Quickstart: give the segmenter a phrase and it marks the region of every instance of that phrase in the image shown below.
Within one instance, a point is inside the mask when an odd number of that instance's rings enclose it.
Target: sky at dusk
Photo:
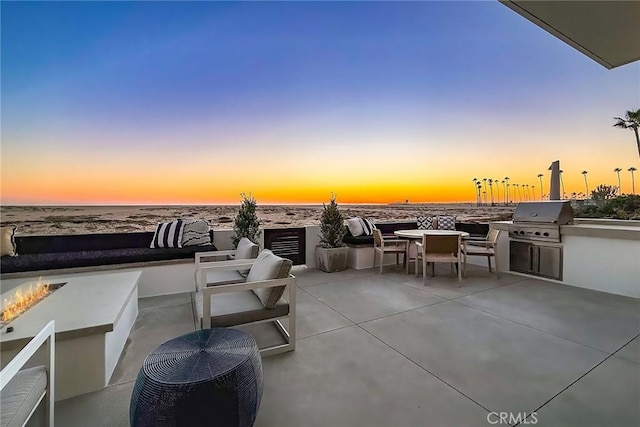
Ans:
[[[259,203],[321,203],[336,192],[340,203],[437,202],[475,201],[473,178],[490,178],[539,187],[538,173],[543,173],[547,191],[550,162],[560,159],[566,193],[586,191],[582,170],[588,170],[588,185],[618,184],[613,168],[622,167],[622,192],[631,192],[630,166],[640,167],[633,132],[612,127],[613,117],[640,106],[640,63],[608,70],[499,3],[478,2],[1,2],[1,204],[236,204],[242,193],[252,193]]]

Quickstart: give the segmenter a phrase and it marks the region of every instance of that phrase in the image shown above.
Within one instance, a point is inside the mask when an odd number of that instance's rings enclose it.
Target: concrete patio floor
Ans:
[[[520,425],[559,426],[640,426],[640,301],[628,298],[507,274],[498,279],[482,267],[470,266],[467,277],[459,284],[446,266],[436,268],[436,278],[430,278],[427,285],[391,265],[380,276],[377,270],[351,270],[331,274],[305,269],[295,271],[298,287],[297,350],[263,359],[264,391],[256,426],[465,426],[514,425],[527,414],[529,418]],[[129,401],[137,373],[146,355],[164,341],[196,329],[188,293],[141,299],[138,319],[108,388],[56,403],[56,424],[60,426],[129,426]],[[270,331],[263,325],[251,328],[260,343],[271,339]],[[511,414],[511,424],[499,422],[500,412]]]

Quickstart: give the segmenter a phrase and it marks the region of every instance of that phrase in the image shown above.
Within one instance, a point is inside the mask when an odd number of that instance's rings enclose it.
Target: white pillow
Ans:
[[[364,230],[359,218],[357,217],[353,217],[355,218],[351,218],[347,219],[347,226],[352,236],[356,237],[364,234]]]

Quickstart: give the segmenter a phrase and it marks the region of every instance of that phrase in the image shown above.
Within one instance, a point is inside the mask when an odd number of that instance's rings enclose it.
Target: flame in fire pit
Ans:
[[[51,292],[49,283],[38,283],[34,286],[32,283],[27,290],[18,289],[13,296],[3,301],[2,308],[2,312],[0,316],[0,322],[5,325],[26,311],[32,306],[48,295]]]

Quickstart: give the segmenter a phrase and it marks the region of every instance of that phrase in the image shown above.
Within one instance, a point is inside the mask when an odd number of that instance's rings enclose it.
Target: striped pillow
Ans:
[[[184,224],[182,220],[178,220],[166,223],[159,223],[155,231],[150,248],[177,248],[181,247],[181,240]]]
[[[372,222],[365,218],[358,218],[360,222],[363,229],[363,234],[367,236],[369,236],[373,235],[373,231],[376,227],[375,226]]]
[[[203,220],[186,220],[184,224],[183,232],[181,238],[181,247],[192,246],[211,245],[211,240],[209,230],[209,224]]]

